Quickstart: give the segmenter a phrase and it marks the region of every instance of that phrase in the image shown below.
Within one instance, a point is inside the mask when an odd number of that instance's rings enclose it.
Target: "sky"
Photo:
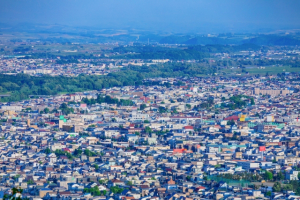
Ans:
[[[110,28],[119,29],[129,28],[134,29],[153,30],[183,32],[219,32],[258,31],[264,29],[281,29],[300,28],[300,0],[0,0],[0,23],[12,24],[25,23],[52,24],[56,24],[72,26],[84,26],[102,29]]]

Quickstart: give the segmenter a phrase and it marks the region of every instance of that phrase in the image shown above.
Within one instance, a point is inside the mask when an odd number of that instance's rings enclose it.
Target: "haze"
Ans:
[[[11,24],[28,23],[51,24],[58,24],[72,26],[85,26],[103,29],[109,28],[120,29],[128,28],[135,29],[183,32],[231,32],[251,31],[258,32],[262,30],[295,29],[300,28],[300,1],[296,0],[282,1],[284,0],[254,0],[250,1],[236,0],[147,0],[130,0],[128,1],[122,0],[30,0],[24,1],[18,0],[0,0],[0,23]]]

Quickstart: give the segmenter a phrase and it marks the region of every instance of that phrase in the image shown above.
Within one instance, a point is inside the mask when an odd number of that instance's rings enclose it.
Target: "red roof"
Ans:
[[[225,120],[232,120],[236,121],[240,118],[237,116],[230,116],[224,119]]]
[[[185,150],[186,149],[173,149],[173,153],[183,153]]]
[[[71,152],[69,148],[62,148],[63,151],[66,151]]]
[[[193,130],[194,129],[193,126],[185,126],[184,129],[192,129]]]

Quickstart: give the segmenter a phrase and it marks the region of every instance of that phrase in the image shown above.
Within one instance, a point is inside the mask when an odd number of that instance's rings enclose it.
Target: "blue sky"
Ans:
[[[180,32],[199,32],[207,30],[214,32],[218,32],[251,30],[255,31],[264,28],[277,29],[296,28],[300,28],[300,0],[0,0],[0,23],[16,24],[17,23],[25,23],[58,24],[73,26],[89,26],[99,28],[114,28],[118,29],[131,28],[151,30],[173,31]]]

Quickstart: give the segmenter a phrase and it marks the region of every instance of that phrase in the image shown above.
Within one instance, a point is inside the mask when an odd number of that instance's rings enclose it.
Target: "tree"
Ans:
[[[86,193],[89,193],[93,196],[101,196],[101,193],[98,187],[96,186],[92,188],[84,188],[84,190],[82,190]]]
[[[187,176],[186,179],[188,181],[192,180],[191,179],[191,176]]]
[[[51,152],[50,148],[47,147],[45,150],[46,155],[47,154],[50,154]]]
[[[82,149],[81,148],[77,148],[77,150],[76,148],[73,154],[75,155],[73,156],[80,156],[82,153]]]
[[[251,105],[255,105],[254,98],[251,98],[250,101],[251,101]]]
[[[141,104],[140,106],[140,110],[143,110],[147,107],[146,104]]]
[[[190,104],[186,104],[186,108],[189,109],[191,109],[191,105]]]
[[[162,106],[159,106],[158,109],[159,109],[159,113],[163,113],[167,112],[166,108]]]
[[[266,171],[265,174],[265,179],[268,180],[273,180],[273,173],[269,171]]]
[[[273,192],[280,192],[281,190],[281,184],[279,182],[275,182],[272,189],[273,189]]]
[[[46,114],[50,112],[49,108],[46,107],[44,110],[44,114],[45,112]]]
[[[152,129],[148,126],[145,127],[145,132],[147,133],[151,133],[152,131]]]
[[[148,120],[144,120],[144,123],[150,123],[150,121]]]
[[[229,120],[228,122],[227,120],[227,125],[235,125],[235,124],[234,120]]]
[[[105,190],[104,190],[100,192],[104,195],[102,196],[106,196],[107,191]]]
[[[93,152],[88,149],[85,149],[84,152],[85,155],[88,156],[96,156],[96,153]]]
[[[100,169],[98,168],[100,167],[96,164],[94,164],[95,171],[96,170]]]
[[[62,103],[60,107],[60,111],[61,110],[63,114],[67,115],[71,113],[74,113],[74,109],[73,108],[69,108],[66,103]]]
[[[283,180],[284,180],[284,176],[282,172],[280,171],[277,175],[277,180],[280,180],[278,181]],[[298,172],[298,178],[299,176],[300,172],[299,174]]]
[[[12,194],[8,195],[10,194],[5,194],[3,197],[3,199],[8,200],[6,199],[15,200],[23,200],[23,199],[27,200],[29,198],[21,198],[22,192],[23,194],[23,189],[18,189],[14,187],[11,191],[12,191]]]
[[[266,192],[266,196],[271,197],[272,194],[271,191],[267,191],[269,192]]]
[[[115,194],[119,194],[123,192],[123,188],[121,188],[118,186],[112,186],[110,189],[111,192]]]
[[[105,180],[99,179],[101,180],[97,181],[101,184],[103,184],[107,181]]]
[[[131,186],[133,185],[132,181],[128,181],[126,184],[126,185]]]

